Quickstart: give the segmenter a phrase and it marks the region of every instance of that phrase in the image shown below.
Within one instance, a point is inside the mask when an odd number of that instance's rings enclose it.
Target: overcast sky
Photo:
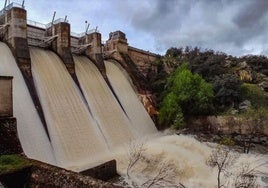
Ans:
[[[121,30],[126,34],[129,45],[162,54],[170,47],[198,46],[204,49],[208,48],[217,51],[221,51],[238,56],[248,54],[261,54],[268,55],[268,0],[25,0],[25,7],[28,13],[28,19],[44,23],[48,23],[52,20],[53,12],[57,11],[56,18],[64,18],[67,14],[72,32],[81,33],[85,31],[85,20],[89,21],[91,29],[97,26],[102,35],[103,40],[107,39],[111,31]],[[3,9],[5,0],[0,0]],[[15,2],[22,2],[22,0],[15,0]]]

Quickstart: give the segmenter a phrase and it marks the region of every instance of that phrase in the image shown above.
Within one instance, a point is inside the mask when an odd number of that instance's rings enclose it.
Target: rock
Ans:
[[[268,145],[268,137],[261,137],[260,140],[261,143],[265,145]]]
[[[259,84],[259,85],[264,91],[268,92],[268,81],[264,81]]]
[[[241,69],[248,68],[249,67],[246,61],[244,61],[240,63],[239,62],[238,67]]]
[[[235,140],[240,141],[242,140],[242,136],[240,135],[238,135],[234,137]]]
[[[246,100],[242,102],[239,104],[239,110],[246,110],[250,108],[251,106],[251,102],[248,100]]]
[[[238,110],[234,109],[231,111],[232,116],[233,115],[234,115],[238,113]]]
[[[217,135],[214,135],[212,139],[214,142],[217,142],[221,140],[221,137]]]
[[[268,184],[268,176],[264,176],[262,177],[261,178],[262,182],[266,183],[267,186]]]
[[[254,137],[250,140],[254,143],[260,143],[260,141],[259,137]]]

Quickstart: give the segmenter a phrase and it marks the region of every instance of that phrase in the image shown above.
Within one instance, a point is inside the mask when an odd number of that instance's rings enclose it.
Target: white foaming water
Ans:
[[[73,169],[86,163],[99,160],[99,155],[103,155],[106,150],[107,152],[107,146],[99,129],[89,112],[85,104],[77,87],[68,72],[66,68],[59,58],[55,53],[35,48],[30,48],[30,52],[32,61],[32,68],[34,80],[47,122],[50,136],[58,165],[69,169]]]
[[[100,128],[107,142],[110,147],[114,147],[126,143],[135,138],[134,133],[135,129],[131,128],[130,123],[104,79],[101,74],[97,68],[87,57],[79,56],[74,56],[76,74],[78,78],[81,88],[88,103],[93,117],[97,121]]]
[[[144,151],[142,156],[130,171],[130,178],[127,177],[127,168],[129,159],[127,154],[130,146],[128,145],[124,148],[114,152],[114,157],[117,161],[119,174],[123,177],[126,182],[131,185],[133,182],[141,188],[143,183],[154,178],[162,167],[167,167],[165,170],[167,176],[166,178],[169,182],[164,183],[166,188],[170,185],[178,185],[181,183],[188,188],[194,188],[198,187],[203,188],[213,188],[217,187],[217,168],[212,168],[206,165],[206,162],[216,144],[212,144],[213,147],[209,146],[205,143],[201,143],[192,137],[181,135],[170,135],[162,136],[164,135],[149,140],[148,142],[144,141]],[[234,175],[239,172],[239,168],[243,162],[248,162],[251,164],[256,163],[256,158],[260,156],[249,154],[251,155],[240,154],[238,159],[234,165],[228,169]],[[258,170],[268,173],[267,164],[265,167],[261,166]],[[259,187],[265,188],[268,184],[264,185],[261,181],[258,181]],[[261,157],[267,160],[268,155]],[[226,187],[233,187],[231,184]],[[221,181],[225,182],[224,177]],[[160,187],[159,186],[151,186],[153,187]],[[139,140],[138,142],[143,142]]]
[[[53,150],[50,143],[40,119],[30,96],[30,94],[25,83],[22,75],[10,50],[5,43],[0,42],[0,75],[5,76],[13,76],[13,105],[14,115],[17,120],[17,127],[19,139],[21,143],[24,152],[28,157],[48,163],[52,164],[56,164],[56,162],[53,154]]]
[[[156,128],[154,124],[149,115],[140,101],[137,95],[134,90],[130,81],[124,74],[122,67],[121,68],[119,64],[113,64],[115,63],[109,61],[105,61],[106,73],[109,80],[111,84],[113,89],[117,96],[126,113],[130,120],[134,129],[138,130],[137,131],[142,137],[157,132]]]

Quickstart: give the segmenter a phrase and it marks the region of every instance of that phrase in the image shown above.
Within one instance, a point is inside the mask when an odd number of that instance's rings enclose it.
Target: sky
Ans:
[[[268,0],[25,0],[25,7],[27,11],[28,19],[46,24],[52,21],[53,13],[56,10],[56,18],[64,18],[66,14],[71,27],[71,31],[77,33],[85,32],[86,27],[85,20],[90,24],[90,30],[97,26],[102,36],[103,41],[107,40],[110,32],[120,30],[126,34],[129,45],[156,53],[165,54],[166,50],[171,47],[175,47],[196,46],[202,49],[211,49],[236,56],[240,56],[249,54],[264,55],[268,56]],[[3,9],[5,0],[0,0],[0,5]],[[22,3],[22,0],[14,0],[14,2]]]

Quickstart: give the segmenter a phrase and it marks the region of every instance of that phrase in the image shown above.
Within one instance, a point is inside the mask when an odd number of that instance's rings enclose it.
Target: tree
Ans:
[[[228,107],[233,107],[238,105],[240,101],[241,97],[241,85],[242,83],[238,78],[231,74],[223,74],[223,75],[216,77],[215,78],[213,84],[214,91],[215,95],[215,106],[219,106],[222,109],[224,109]]]
[[[196,74],[192,74],[190,70],[187,69],[187,64],[183,64],[183,65],[176,69],[169,77],[167,81],[165,94],[163,95],[165,96],[161,105],[159,119],[161,124],[165,123],[166,124],[174,125],[177,127],[181,127],[183,120],[183,116],[187,115],[206,114],[210,112],[213,107],[212,104],[213,96],[213,92],[212,85],[206,82],[200,75]]]
[[[257,188],[258,186],[256,180],[258,175],[262,175],[267,176],[267,172],[262,172],[257,169],[260,167],[267,166],[268,163],[266,159],[259,158],[258,160],[250,162],[246,162],[241,164],[236,168],[236,172],[232,172],[231,167],[236,163],[238,156],[238,154],[232,151],[230,146],[226,146],[220,145],[214,150],[213,150],[211,154],[207,160],[207,165],[218,168],[217,169],[217,188],[221,188],[222,187],[227,188],[231,187],[238,188]],[[227,139],[225,143],[230,144],[229,140]],[[225,177],[226,179],[222,178]]]
[[[135,166],[138,161],[141,160],[144,150],[145,152],[144,144],[142,143],[135,142],[131,142],[129,146],[128,155],[128,161],[127,172],[127,176],[130,177],[130,173],[131,169]]]
[[[178,185],[177,185],[171,181],[176,177],[175,171],[175,167],[167,162],[160,162],[160,164],[156,166],[154,166],[154,169],[157,169],[155,175],[152,171],[152,177],[148,179],[143,183],[139,185],[135,182],[131,182],[131,186],[135,188],[137,187],[141,188],[162,187],[163,187],[185,188],[185,187],[182,183],[178,183]],[[128,149],[128,157],[127,176],[130,180],[131,178],[131,174],[132,168],[140,162],[143,161],[148,161],[152,162],[153,160],[154,159],[149,159],[145,157],[144,153],[146,150],[144,147],[144,143],[140,142],[131,142]]]
[[[231,150],[229,147],[218,146],[211,154],[207,161],[207,165],[208,165],[212,167],[217,167],[217,187],[219,188],[224,187],[224,183],[222,181],[222,176],[226,176],[224,177],[230,176],[228,169],[233,165],[236,159],[236,156],[230,154]]]
[[[172,47],[170,48],[166,51],[165,57],[166,56],[175,57],[179,57],[183,52],[183,48],[180,48]]]

